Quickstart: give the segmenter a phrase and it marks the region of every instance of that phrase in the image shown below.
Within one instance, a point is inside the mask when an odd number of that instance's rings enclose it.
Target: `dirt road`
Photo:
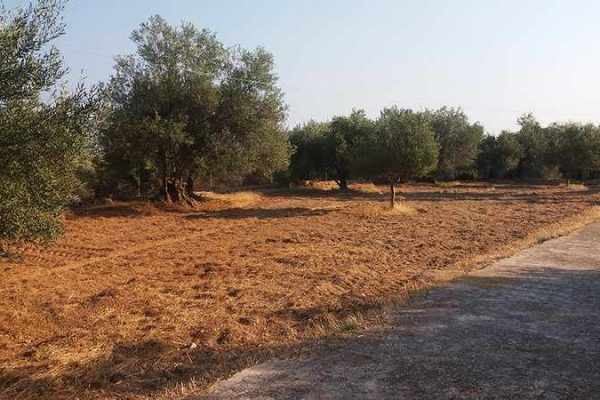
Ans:
[[[303,359],[271,361],[243,371],[226,381],[217,384],[203,399],[542,399],[600,399],[600,224],[593,224],[570,236],[550,241],[440,288],[431,291],[396,311],[392,326],[380,331],[349,339],[338,345],[325,348]]]

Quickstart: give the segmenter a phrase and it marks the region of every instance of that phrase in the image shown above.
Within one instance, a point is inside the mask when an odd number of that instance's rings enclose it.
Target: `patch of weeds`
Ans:
[[[351,334],[349,333],[354,333],[358,331],[361,327],[361,325],[359,321],[355,316],[352,316],[347,318],[340,324],[339,328],[341,332]]]

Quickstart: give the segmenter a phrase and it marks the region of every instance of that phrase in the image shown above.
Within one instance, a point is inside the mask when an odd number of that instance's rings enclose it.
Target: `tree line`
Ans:
[[[326,122],[309,122],[292,129],[289,136],[293,149],[289,171],[291,180],[334,179],[342,190],[347,190],[349,179],[385,179],[390,186],[393,197],[394,184],[416,178],[435,180],[470,179],[515,179],[532,180],[561,178],[583,180],[600,177],[600,126],[592,124],[570,123],[553,123],[544,127],[529,113],[517,119],[520,129],[514,132],[505,131],[497,136],[486,134],[480,123],[471,123],[462,109],[445,107],[436,110],[416,111],[391,107],[383,110],[377,119],[371,121],[362,110],[355,110],[348,116],[337,116]]]
[[[54,41],[66,32],[61,17],[65,4],[63,0],[40,0],[29,5],[0,11],[0,241],[52,238],[61,232],[61,214],[65,207],[84,198],[108,197],[158,199],[168,202],[195,203],[197,182],[216,181],[231,185],[271,182],[288,183],[309,179],[333,179],[345,191],[351,178],[384,181],[389,185],[393,204],[396,184],[413,179],[529,179],[550,178],[585,179],[597,177],[600,169],[600,127],[592,124],[556,123],[544,127],[529,114],[519,118],[519,131],[490,135],[459,108],[417,111],[395,107],[385,108],[375,120],[360,110],[322,122],[312,121],[288,130],[285,125],[286,107],[274,68],[274,56],[262,48],[250,49],[222,44],[213,32],[185,23],[174,27],[158,16],[151,17],[130,35],[137,51],[115,59],[114,71],[108,80],[88,88],[81,84],[69,89],[64,79],[68,71]]]

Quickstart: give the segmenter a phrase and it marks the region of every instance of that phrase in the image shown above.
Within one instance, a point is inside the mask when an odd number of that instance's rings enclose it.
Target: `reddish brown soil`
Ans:
[[[432,271],[442,271],[474,261],[477,256],[497,254],[551,224],[583,215],[600,199],[593,189],[564,187],[473,184],[449,187],[417,185],[403,187],[403,210],[385,210],[386,200],[373,186],[363,185],[346,194],[317,189],[232,195],[209,201],[197,210],[160,209],[145,204],[121,204],[77,210],[66,217],[66,235],[50,247],[21,246],[22,260],[0,261],[0,398],[143,398],[192,394],[216,379],[272,354],[287,351],[322,336],[355,329],[366,311],[379,308],[380,303],[402,298],[407,290],[432,281]]]

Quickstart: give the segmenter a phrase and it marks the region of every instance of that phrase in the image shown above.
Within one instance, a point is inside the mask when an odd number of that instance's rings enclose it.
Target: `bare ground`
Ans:
[[[382,322],[382,305],[402,301],[411,290],[419,289],[568,230],[597,217],[598,191],[582,187],[570,187],[472,184],[446,187],[427,185],[404,186],[402,209],[385,210],[386,197],[373,185],[358,185],[347,195],[321,188],[287,191],[270,191],[214,196],[197,210],[166,209],[146,204],[119,204],[75,210],[66,217],[66,236],[50,246],[20,246],[21,260],[0,260],[0,398],[33,398],[128,399],[177,398],[199,393],[211,383],[272,356],[302,352],[326,338],[351,334]]]
[[[596,223],[571,236],[553,240],[411,300],[409,304],[396,309],[389,327],[318,349],[311,356],[300,359],[271,361],[243,371],[213,387],[212,394],[194,398],[198,400],[250,399],[362,399],[520,399],[571,400],[600,398],[600,241],[600,224]]]

